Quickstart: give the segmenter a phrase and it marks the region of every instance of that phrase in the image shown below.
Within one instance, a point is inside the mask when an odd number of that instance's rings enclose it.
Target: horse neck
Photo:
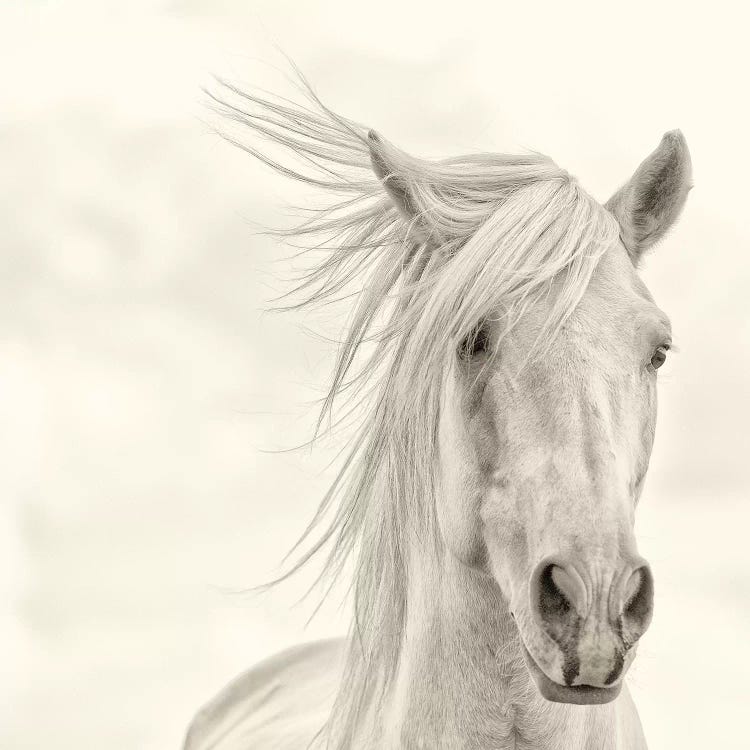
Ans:
[[[522,699],[525,683],[522,657],[510,611],[498,587],[489,576],[467,567],[446,552],[436,560],[412,559],[409,566],[408,606],[397,671],[387,703],[386,746],[402,746],[463,747],[467,737],[475,736],[477,746],[498,746],[499,739],[507,733],[507,720],[495,712],[486,710],[488,706],[502,706],[515,698]],[[477,717],[487,717],[486,725],[478,726]]]

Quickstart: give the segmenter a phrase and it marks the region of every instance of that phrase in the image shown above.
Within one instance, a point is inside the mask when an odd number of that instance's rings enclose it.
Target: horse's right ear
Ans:
[[[419,242],[425,242],[435,238],[435,230],[429,225],[426,212],[419,199],[417,185],[409,166],[411,158],[375,133],[372,129],[368,134],[368,139],[372,168],[393,203],[405,221],[409,224],[412,237]]]
[[[633,261],[636,265],[642,254],[662,238],[678,218],[692,185],[691,159],[685,138],[678,129],[665,134],[656,150],[643,161],[631,178],[605,205],[618,221],[621,231],[621,238]]]

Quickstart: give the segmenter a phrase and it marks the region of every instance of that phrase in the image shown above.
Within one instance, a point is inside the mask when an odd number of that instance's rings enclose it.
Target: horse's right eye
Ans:
[[[486,353],[490,345],[490,332],[485,324],[481,324],[472,330],[461,343],[458,352],[459,357],[464,360],[469,360]]]

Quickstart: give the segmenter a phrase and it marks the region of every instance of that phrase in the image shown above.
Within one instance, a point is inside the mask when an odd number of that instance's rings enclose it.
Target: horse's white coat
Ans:
[[[338,688],[344,653],[344,643],[339,639],[294,647],[270,658],[239,676],[197,714],[191,725],[185,745],[186,750],[214,748],[222,750],[247,750],[251,748],[305,748],[312,737],[325,725]]]
[[[636,274],[633,261],[675,221],[689,188],[689,156],[680,133],[669,134],[605,210],[547,158],[482,155],[434,163],[414,159],[322,108],[323,115],[233,92],[261,109],[254,114],[221,102],[232,117],[303,155],[324,172],[321,178],[292,175],[351,196],[298,231],[327,233],[340,241],[309,275],[310,300],[322,301],[366,277],[339,359],[327,408],[342,391],[361,392],[376,379],[364,426],[338,479],[312,526],[332,512],[331,523],[301,562],[332,541],[328,572],[337,573],[346,557],[355,556],[355,627],[348,641],[301,646],[266,662],[239,679],[197,715],[187,739],[187,750],[266,748],[584,748],[637,750],[646,746],[635,709],[622,680],[650,617],[651,577],[637,553],[632,524],[651,452],[656,416],[654,353],[670,343],[670,325]],[[374,341],[374,351],[354,377],[346,377],[365,342]],[[541,587],[539,570],[552,571],[554,583]],[[370,162],[382,186],[362,174]],[[356,170],[356,177],[341,177],[344,168]],[[291,172],[248,148],[273,166]]]

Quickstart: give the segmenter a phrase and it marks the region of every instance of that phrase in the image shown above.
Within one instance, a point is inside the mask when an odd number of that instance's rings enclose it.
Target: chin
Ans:
[[[550,679],[542,670],[524,646],[523,651],[527,667],[541,695],[550,702],[580,705],[597,705],[609,703],[619,696],[622,688],[622,679],[617,684],[607,687],[600,687],[585,685],[568,686],[560,684]]]

